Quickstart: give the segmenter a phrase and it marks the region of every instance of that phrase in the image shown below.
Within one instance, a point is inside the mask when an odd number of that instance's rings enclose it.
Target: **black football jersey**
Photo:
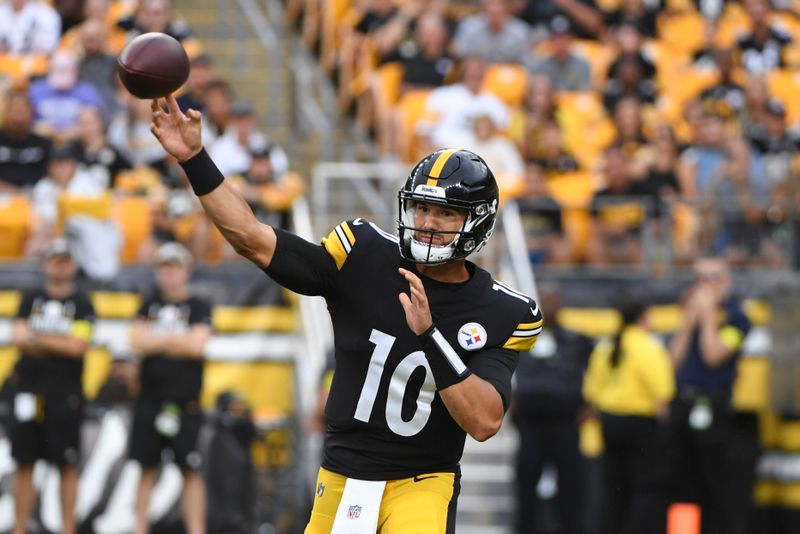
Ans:
[[[44,289],[34,289],[23,294],[16,318],[27,320],[29,328],[35,333],[64,335],[80,338],[90,342],[92,336],[94,315],[90,299],[85,293],[77,291],[65,298],[54,298],[48,295]],[[77,393],[82,392],[83,359],[53,354],[46,354],[33,356],[23,353],[16,365],[14,375],[19,390],[43,393]]]
[[[143,359],[141,366],[140,377],[141,384],[140,397],[144,399],[159,401],[167,400],[185,402],[198,400],[201,391],[203,370],[203,360],[192,358],[179,358],[161,354],[154,354]],[[138,315],[139,319],[147,321],[154,332],[163,334],[172,333],[187,333],[194,324],[211,324],[211,306],[204,300],[193,296],[182,302],[167,302],[160,294],[155,294],[141,305]]]
[[[333,323],[336,367],[326,410],[328,423],[323,462],[325,468],[350,477],[375,480],[396,479],[434,471],[457,471],[466,435],[450,415],[438,394],[427,358],[438,358],[441,354],[424,354],[421,342],[408,325],[398,294],[410,292],[408,283],[397,271],[402,266],[421,277],[435,324],[472,373],[493,384],[507,408],[518,352],[531,349],[542,326],[542,316],[534,300],[492,279],[490,274],[467,261],[471,279],[462,283],[442,283],[420,275],[414,264],[401,258],[396,238],[361,218],[339,224],[318,247],[279,230],[276,252],[266,272],[284,286],[303,294],[317,294],[325,296]]]

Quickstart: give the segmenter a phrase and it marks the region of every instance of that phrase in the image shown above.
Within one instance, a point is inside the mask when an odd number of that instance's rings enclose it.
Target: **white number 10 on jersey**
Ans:
[[[415,435],[423,429],[431,415],[431,407],[435,394],[435,381],[423,351],[415,351],[402,359],[391,376],[387,398],[385,415],[388,426],[395,433],[401,436],[408,437]],[[375,346],[354,416],[358,420],[365,422],[370,420],[386,362],[396,338],[373,328],[369,339]],[[416,401],[416,410],[411,419],[405,422],[402,417],[402,403],[411,375],[419,366],[425,369],[424,381]]]

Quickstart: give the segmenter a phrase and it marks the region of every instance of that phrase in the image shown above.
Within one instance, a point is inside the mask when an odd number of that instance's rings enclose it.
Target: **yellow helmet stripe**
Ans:
[[[446,163],[450,157],[457,150],[453,149],[448,149],[442,151],[437,157],[433,165],[429,174],[429,178],[426,185],[431,186],[436,186],[437,182]]]

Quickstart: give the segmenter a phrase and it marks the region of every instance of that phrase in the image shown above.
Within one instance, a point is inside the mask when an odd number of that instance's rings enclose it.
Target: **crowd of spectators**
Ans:
[[[248,102],[239,98],[229,83],[215,71],[212,55],[204,51],[186,23],[174,13],[170,0],[85,0],[78,11],[69,6],[74,3],[39,0],[7,0],[0,2],[0,231],[11,238],[0,245],[0,260],[34,260],[41,257],[43,245],[59,234],[67,237],[82,274],[97,281],[111,280],[125,263],[149,260],[158,245],[173,240],[185,244],[200,262],[218,262],[234,255],[206,219],[179,165],[170,159],[150,132],[151,102],[135,98],[122,88],[116,73],[116,56],[128,40],[150,30],[164,32],[180,41],[191,58],[189,81],[179,91],[181,107],[204,111],[204,142],[227,177],[235,178],[255,210],[275,224],[287,224],[287,212],[294,198],[303,192],[303,181],[290,171],[286,153],[261,131],[255,112]]]
[[[491,159],[506,198],[523,196],[525,177],[543,172],[551,195],[559,202],[556,217],[564,218],[556,244],[569,246],[567,253],[551,248],[531,253],[535,262],[601,265],[670,262],[687,265],[701,253],[723,254],[735,265],[779,268],[796,265],[793,208],[800,142],[800,109],[794,96],[800,87],[800,12],[796,2],[773,0],[699,2],[685,0],[355,0],[333,2],[294,0],[287,2],[300,23],[307,43],[318,48],[323,66],[336,81],[342,110],[352,113],[362,127],[373,134],[382,157],[412,162],[431,149],[447,145],[468,146]]]

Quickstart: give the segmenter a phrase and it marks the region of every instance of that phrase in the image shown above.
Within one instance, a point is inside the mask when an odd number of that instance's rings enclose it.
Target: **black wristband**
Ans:
[[[194,192],[198,197],[209,193],[218,187],[224,181],[224,177],[206,151],[203,147],[200,152],[187,160],[180,163],[188,178]]]
[[[434,325],[418,337],[423,347],[428,362],[434,377],[437,389],[442,389],[458,383],[472,374],[455,351]]]

